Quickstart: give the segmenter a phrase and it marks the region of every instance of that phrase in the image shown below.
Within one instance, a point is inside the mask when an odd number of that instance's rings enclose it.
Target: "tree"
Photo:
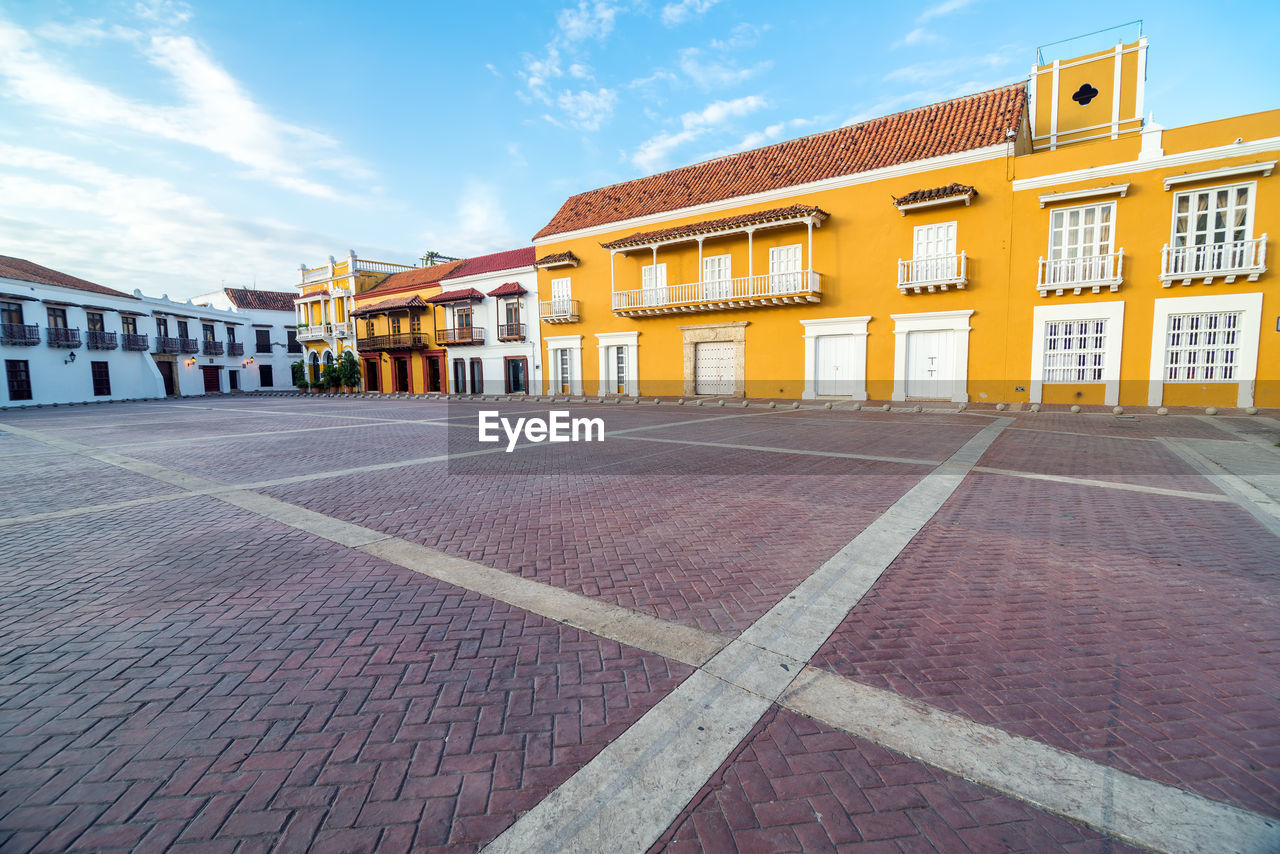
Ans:
[[[306,378],[305,365],[303,360],[298,360],[290,364],[293,385],[300,389],[305,388],[309,385]]]
[[[343,353],[336,366],[336,373],[342,386],[350,388],[358,388],[361,380],[361,372],[359,364],[353,353],[349,349]]]

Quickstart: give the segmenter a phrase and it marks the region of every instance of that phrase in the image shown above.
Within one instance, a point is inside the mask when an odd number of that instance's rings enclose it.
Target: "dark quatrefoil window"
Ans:
[[[1089,104],[1099,93],[1099,90],[1088,83],[1085,83],[1072,95],[1072,99],[1077,102],[1082,106]]]

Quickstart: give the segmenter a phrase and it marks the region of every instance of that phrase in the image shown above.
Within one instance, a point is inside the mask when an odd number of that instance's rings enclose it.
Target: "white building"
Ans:
[[[441,293],[426,299],[435,313],[436,345],[447,348],[449,388],[453,394],[532,394],[541,388],[540,340],[534,248],[529,247],[466,259],[448,277],[440,279]]]
[[[243,348],[251,327],[243,314],[185,302],[125,293],[20,259],[0,255],[0,357],[4,363],[5,381],[0,406],[27,406],[45,404],[157,398],[231,392],[260,386],[259,371],[246,371],[251,363]],[[291,388],[287,370],[276,386]]]
[[[289,390],[293,388],[291,363],[303,360],[303,348],[297,337],[295,303],[296,293],[242,288],[224,288],[218,291],[194,297],[191,302],[231,312],[241,317],[245,325],[244,338],[235,355],[241,356],[242,366],[239,381],[242,390],[249,391]]]

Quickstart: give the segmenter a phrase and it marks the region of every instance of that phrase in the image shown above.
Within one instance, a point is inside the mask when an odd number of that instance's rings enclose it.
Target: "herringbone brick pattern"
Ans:
[[[0,848],[6,852],[138,850],[191,846],[206,850],[473,850],[492,838],[617,736],[690,671],[682,666],[559,625],[206,499],[188,499],[135,512],[101,514],[8,530],[0,548]]]
[[[1119,437],[1067,435],[1038,430],[1013,428],[1002,433],[982,457],[980,465],[1025,472],[1122,482],[1202,492],[1220,491],[1172,451],[1155,440]],[[1024,418],[1018,424],[1031,420]]]
[[[1116,417],[1112,415],[1097,413],[1074,414],[1069,412],[1051,411],[1052,412],[1027,413],[1018,418],[1017,425],[1018,429],[1067,432],[1100,436],[1143,438],[1169,437],[1174,438],[1224,438],[1225,434],[1211,425],[1193,418],[1150,415],[1146,414],[1133,417]]]
[[[1280,578],[1280,542],[1236,506],[978,475],[970,478],[899,557],[813,660],[814,664],[1131,772],[1260,812],[1280,816],[1280,730],[1275,699],[1280,695],[1280,623],[1275,616],[1275,590]]]
[[[763,718],[736,757],[731,757],[654,849],[679,854],[707,851],[776,852],[976,852],[1125,852],[1137,850],[1070,822],[790,712],[782,709]]]
[[[178,491],[176,487],[77,455],[54,452],[25,456],[20,460],[9,460],[7,467],[13,476],[8,487],[0,490],[0,515],[11,517],[23,516],[77,507],[90,503],[100,503],[169,494]]]

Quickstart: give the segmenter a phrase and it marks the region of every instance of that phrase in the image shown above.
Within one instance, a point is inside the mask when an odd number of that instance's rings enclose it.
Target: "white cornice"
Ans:
[[[518,267],[458,277],[447,277],[437,280],[443,290],[453,290],[489,279],[507,279],[524,275],[536,275],[536,269],[532,264]]]
[[[1041,209],[1050,204],[1104,196],[1117,195],[1121,197],[1125,197],[1130,186],[1128,183],[1100,187],[1055,193],[1040,194],[1039,199]]]
[[[582,237],[597,235],[664,222],[679,217],[702,215],[743,206],[790,198],[803,193],[824,191],[929,171],[941,168],[972,164],[1004,157],[1012,152],[1011,143],[1002,143],[959,153],[930,158],[802,184],[798,184],[758,193],[734,197],[711,202],[554,234],[532,240],[535,246],[558,243]]]
[[[1250,156],[1280,149],[1280,137],[1270,137],[1249,142],[1214,147],[1143,160],[1135,160],[1023,179],[1015,179],[1012,183],[1014,192],[1050,187],[1055,185],[1085,180],[1115,177],[1136,172],[1143,172],[1173,168],[1226,157]]]
[[[1210,180],[1247,175],[1251,175],[1260,173],[1265,177],[1270,175],[1278,161],[1269,161],[1230,167],[1166,177],[1164,181],[1164,189],[1168,190],[1177,185],[1199,181]]]

